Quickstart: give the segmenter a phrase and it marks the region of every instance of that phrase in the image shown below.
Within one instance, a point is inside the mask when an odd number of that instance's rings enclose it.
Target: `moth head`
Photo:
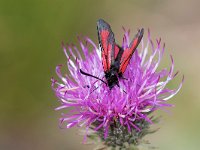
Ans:
[[[107,79],[108,85],[111,90],[116,84],[117,86],[119,82],[118,79],[117,75],[113,73],[111,73],[109,77]]]

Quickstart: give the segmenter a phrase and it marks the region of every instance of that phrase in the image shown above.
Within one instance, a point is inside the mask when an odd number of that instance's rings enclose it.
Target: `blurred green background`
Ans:
[[[175,61],[176,69],[181,71],[185,76],[185,82],[181,91],[169,102],[177,106],[171,109],[172,114],[163,113],[163,119],[160,125],[161,129],[156,133],[147,137],[154,146],[160,147],[161,150],[199,150],[200,144],[200,94],[199,90],[200,78],[200,64],[199,60],[200,52],[200,1],[196,0],[103,0],[99,1],[89,0],[32,0],[0,0],[0,84],[0,150],[59,150],[93,149],[94,145],[82,145],[83,136],[78,135],[77,128],[62,130],[58,128],[58,119],[61,113],[53,111],[59,104],[50,87],[50,77],[55,76],[55,66],[58,64],[64,64],[66,60],[61,47],[61,41],[78,44],[76,36],[79,34],[88,36],[97,43],[96,22],[99,18],[103,18],[108,21],[111,25],[118,41],[121,41],[123,32],[121,28],[123,26],[130,28],[135,32],[138,27],[150,28],[152,33],[153,38],[160,37],[166,42],[166,53],[162,64],[165,65],[169,64],[169,54],[173,54]],[[171,86],[176,87],[181,77],[179,77]]]

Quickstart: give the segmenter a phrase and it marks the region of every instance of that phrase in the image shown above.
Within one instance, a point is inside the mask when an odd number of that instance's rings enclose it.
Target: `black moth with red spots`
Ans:
[[[122,76],[126,69],[134,52],[139,44],[143,36],[144,30],[145,29],[138,30],[138,32],[130,44],[128,48],[124,49],[115,43],[114,33],[113,33],[109,24],[102,19],[99,19],[97,23],[98,36],[99,42],[101,49],[102,63],[105,75],[107,82],[97,77],[90,74],[83,72],[85,71],[80,70],[81,73],[87,76],[90,76],[102,81],[104,83],[111,89],[116,85],[119,86],[119,82],[118,78],[123,78],[123,76]]]

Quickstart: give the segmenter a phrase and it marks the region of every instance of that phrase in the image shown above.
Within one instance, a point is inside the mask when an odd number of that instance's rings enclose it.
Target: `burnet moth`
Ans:
[[[124,49],[115,43],[114,33],[113,33],[109,24],[102,19],[98,19],[97,25],[98,37],[101,50],[102,63],[105,75],[106,81],[103,80],[97,77],[85,72],[84,71],[80,69],[80,72],[84,75],[92,77],[102,81],[104,83],[111,89],[116,85],[119,87],[119,78],[123,78],[123,74],[125,71],[128,65],[133,54],[140,42],[142,38],[144,33],[144,29],[138,30],[138,33],[137,33],[132,41],[126,49]]]

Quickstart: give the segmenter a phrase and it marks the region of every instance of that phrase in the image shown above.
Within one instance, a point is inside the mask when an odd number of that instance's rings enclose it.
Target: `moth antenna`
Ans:
[[[101,79],[97,77],[87,73],[80,69],[80,73],[84,75],[92,77],[101,81],[107,85],[107,83]]]

